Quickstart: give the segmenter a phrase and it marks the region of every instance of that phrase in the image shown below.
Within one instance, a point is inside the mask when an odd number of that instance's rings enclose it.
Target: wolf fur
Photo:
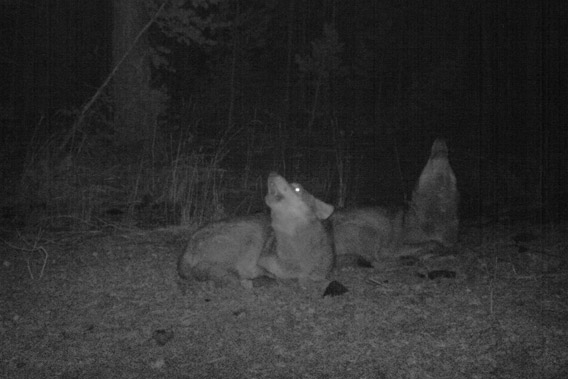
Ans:
[[[333,244],[330,231],[322,222],[333,213],[333,207],[315,198],[296,183],[289,184],[284,178],[272,172],[268,178],[268,192],[264,200],[271,210],[270,216],[262,214],[227,220],[206,225],[192,235],[185,251],[178,261],[178,273],[184,279],[211,280],[218,284],[226,284],[237,280],[248,287],[251,280],[265,275],[279,279],[322,280],[326,278],[332,269],[334,260]]]
[[[437,139],[433,144],[430,157],[423,170],[413,192],[411,202],[407,210],[389,210],[379,207],[336,211],[331,218],[333,229],[336,254],[341,262],[350,261],[342,258],[348,256],[355,256],[375,265],[385,259],[409,255],[417,255],[433,250],[436,246],[451,247],[457,240],[459,222],[458,217],[459,195],[456,178],[449,162],[447,145],[443,139]]]

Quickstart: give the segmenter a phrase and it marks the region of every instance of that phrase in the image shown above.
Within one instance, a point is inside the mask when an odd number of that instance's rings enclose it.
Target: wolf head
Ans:
[[[405,243],[420,243],[428,240],[437,242],[447,247],[453,245],[457,240],[458,227],[459,223],[458,216],[459,193],[457,187],[457,181],[448,159],[448,149],[444,140],[438,138],[433,144],[430,157],[421,174],[413,194],[411,204],[405,220]]]
[[[318,199],[303,189],[302,185],[295,183],[289,183],[281,176],[273,172],[269,176],[267,182],[268,192],[265,198],[266,204],[270,207],[273,226],[293,232],[294,229],[313,222],[317,220],[325,220],[333,213],[334,207]]]

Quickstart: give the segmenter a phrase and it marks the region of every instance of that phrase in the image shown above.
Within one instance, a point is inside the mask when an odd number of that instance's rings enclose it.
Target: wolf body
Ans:
[[[348,210],[337,210],[330,219],[333,226],[335,250],[340,262],[350,261],[344,258],[355,256],[375,265],[386,259],[409,255],[418,255],[432,250],[438,246],[451,247],[457,240],[459,222],[458,215],[459,194],[455,175],[449,163],[447,146],[444,140],[438,138],[433,144],[429,158],[414,189],[408,209],[392,210],[376,207],[363,208]]]
[[[323,222],[333,213],[333,207],[315,198],[296,183],[289,184],[282,176],[272,173],[268,177],[268,192],[264,200],[271,210],[270,216],[262,214],[227,220],[209,224],[200,229],[192,235],[185,251],[178,261],[178,272],[182,278],[213,281],[218,284],[226,284],[237,280],[247,287],[251,285],[250,281],[261,276],[268,276],[279,279],[324,280],[332,269],[334,260],[333,242],[329,228]]]

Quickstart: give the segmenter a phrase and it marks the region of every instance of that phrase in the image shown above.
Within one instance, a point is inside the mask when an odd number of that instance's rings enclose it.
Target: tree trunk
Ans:
[[[150,153],[149,148],[152,142],[153,130],[159,111],[159,107],[150,86],[151,75],[149,53],[149,44],[145,32],[137,41],[136,38],[149,19],[145,6],[145,2],[136,0],[118,0],[113,2],[114,29],[113,34],[113,61],[115,66],[124,58],[115,74],[113,91],[115,108],[114,113],[115,130],[117,139],[117,144],[124,147],[131,154]]]
[[[293,68],[292,64],[295,51],[294,39],[296,24],[297,21],[295,15],[295,0],[289,0],[287,26],[287,50],[286,73],[285,91],[284,112],[283,118],[287,127],[291,119],[290,115],[291,105],[291,92],[292,72]]]

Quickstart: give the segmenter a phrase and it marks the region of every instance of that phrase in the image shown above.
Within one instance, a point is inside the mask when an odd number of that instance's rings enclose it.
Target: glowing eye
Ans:
[[[300,193],[302,190],[302,189],[298,184],[294,183],[291,184],[291,185],[296,193]]]

